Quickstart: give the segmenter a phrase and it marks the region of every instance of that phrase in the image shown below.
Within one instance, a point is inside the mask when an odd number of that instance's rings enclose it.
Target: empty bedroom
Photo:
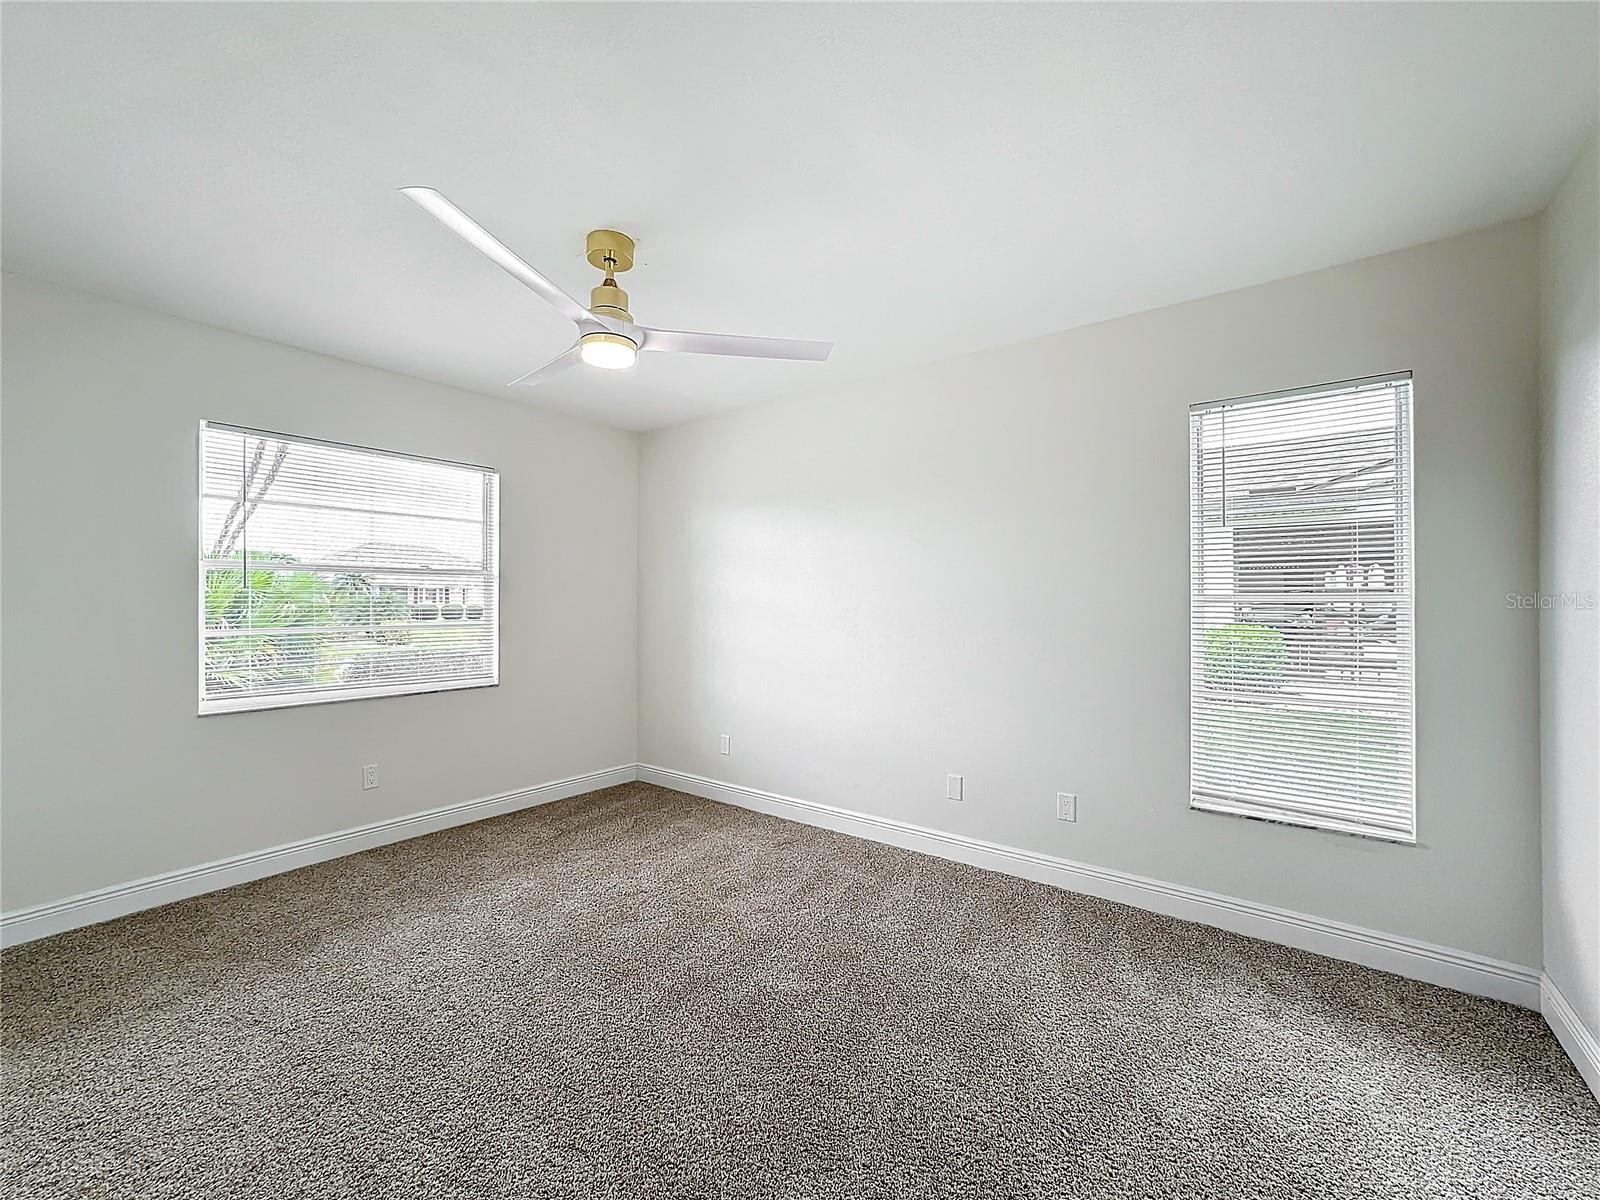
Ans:
[[[1591,1200],[1600,1194],[1600,3],[80,3],[4,0],[0,36],[0,1190],[19,1199],[995,1200]]]

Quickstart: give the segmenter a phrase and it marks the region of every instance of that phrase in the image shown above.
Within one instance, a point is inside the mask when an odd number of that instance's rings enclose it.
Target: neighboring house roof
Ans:
[[[424,563],[447,574],[453,569],[468,572],[481,569],[472,561],[429,546],[382,542],[365,542],[344,549],[337,556],[339,561],[354,563]]]

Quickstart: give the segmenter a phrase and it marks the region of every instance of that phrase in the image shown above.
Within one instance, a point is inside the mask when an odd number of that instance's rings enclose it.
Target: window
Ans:
[[[199,711],[204,714],[494,685],[498,668],[498,475],[491,469],[209,423],[200,426],[200,598]]]
[[[1411,376],[1406,374],[1202,405],[1191,409],[1191,805],[1199,809],[1409,842],[1415,841],[1414,769]]]

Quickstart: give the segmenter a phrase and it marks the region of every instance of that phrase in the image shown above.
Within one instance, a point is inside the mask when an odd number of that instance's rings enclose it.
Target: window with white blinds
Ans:
[[[199,710],[202,714],[494,685],[498,669],[498,477],[495,470],[206,422],[200,428],[199,609]]]
[[[1194,808],[1408,842],[1415,841],[1411,376],[1405,374],[1201,405],[1191,409],[1191,801]]]

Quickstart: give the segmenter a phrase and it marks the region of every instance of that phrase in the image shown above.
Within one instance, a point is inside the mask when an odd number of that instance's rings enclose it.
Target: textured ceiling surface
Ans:
[[[4,8],[4,257],[7,268],[261,337],[639,430],[1350,260],[1537,212],[1565,172],[1596,115],[1598,31],[1594,4],[1061,5],[8,4]],[[504,384],[567,347],[573,327],[397,194],[410,183],[435,186],[580,299],[597,279],[582,257],[585,230],[614,225],[639,239],[639,264],[625,279],[637,320],[666,327],[835,340],[834,358],[824,365],[653,355],[630,372],[573,371],[543,388],[508,392]]]

